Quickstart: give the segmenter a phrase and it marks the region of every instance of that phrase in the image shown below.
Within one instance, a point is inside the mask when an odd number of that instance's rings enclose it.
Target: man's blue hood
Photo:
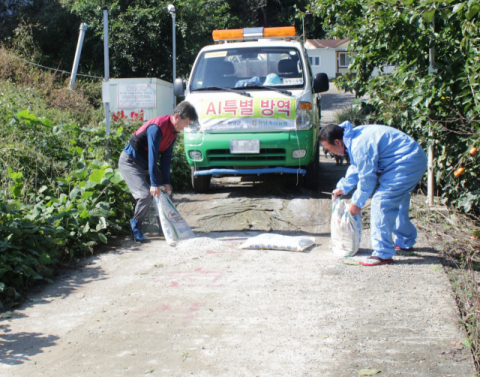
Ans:
[[[347,152],[351,150],[352,139],[353,135],[353,126],[349,121],[345,121],[339,125],[342,129],[343,127],[344,131],[343,141],[347,150]],[[350,158],[352,158],[352,156],[349,152]]]

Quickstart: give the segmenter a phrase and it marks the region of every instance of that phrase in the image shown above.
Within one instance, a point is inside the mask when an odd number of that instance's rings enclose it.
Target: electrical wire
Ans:
[[[8,54],[2,50],[0,50],[1,53],[9,57],[14,59],[19,60],[27,64],[28,64],[55,71],[60,73],[67,74],[71,75],[71,72],[69,72],[57,69],[44,66],[31,62],[28,61],[24,59]],[[80,74],[77,73],[77,76],[90,77],[88,78],[104,79],[103,77],[99,77],[95,76]]]

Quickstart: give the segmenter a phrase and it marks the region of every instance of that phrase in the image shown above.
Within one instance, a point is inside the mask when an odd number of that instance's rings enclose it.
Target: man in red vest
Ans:
[[[154,118],[146,122],[135,132],[122,152],[119,161],[119,169],[131,192],[136,202],[134,215],[130,222],[134,241],[141,242],[147,241],[141,231],[142,223],[148,212],[153,196],[158,197],[160,193],[160,186],[164,186],[167,193],[172,191],[170,180],[170,167],[173,150],[173,146],[177,136],[190,122],[198,119],[195,109],[189,102],[183,101],[175,107],[173,114]],[[160,170],[158,169],[157,162],[160,154]]]

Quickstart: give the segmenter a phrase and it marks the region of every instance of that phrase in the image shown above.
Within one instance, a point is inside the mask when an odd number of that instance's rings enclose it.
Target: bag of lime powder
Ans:
[[[351,215],[347,210],[347,206],[344,200],[338,198],[332,202],[331,227],[331,236],[329,248],[339,257],[350,257],[354,255],[358,252],[360,246],[362,231],[362,220],[361,215]]]
[[[168,196],[162,190],[159,197],[154,197],[155,206],[157,209],[159,216],[161,225],[167,244],[173,246],[179,241],[195,237],[194,233],[186,222],[176,209],[173,203]]]

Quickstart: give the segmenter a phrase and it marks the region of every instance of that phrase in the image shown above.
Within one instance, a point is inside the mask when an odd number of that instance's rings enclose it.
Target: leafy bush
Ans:
[[[83,91],[67,91],[64,98],[63,84],[53,80],[46,94],[34,78],[21,76],[37,74],[35,70],[29,71],[20,64],[19,77],[0,82],[0,152],[2,156],[0,163],[0,302],[7,306],[15,304],[22,293],[34,284],[50,281],[59,263],[74,256],[83,256],[91,253],[96,245],[108,242],[108,238],[116,233],[127,231],[133,203],[132,197],[118,169],[118,158],[134,130],[142,123],[122,120],[111,123],[111,135],[106,135],[102,111],[91,106]],[[189,188],[189,169],[183,148],[183,141],[180,137],[174,148],[172,166],[172,184],[176,191]],[[65,98],[78,98],[79,104],[65,102]],[[37,81],[47,80],[50,76],[38,74]]]
[[[0,301],[7,302],[16,299],[19,293],[37,281],[49,280],[59,260],[74,256],[82,256],[92,251],[94,246],[101,242],[106,243],[109,236],[122,230],[131,211],[130,194],[118,170],[113,163],[103,161],[107,137],[101,128],[82,128],[75,123],[53,126],[51,121],[45,118],[40,119],[25,110],[18,113],[3,114],[2,140],[0,147],[5,157],[0,163],[1,179],[3,192],[0,196],[0,239],[5,240],[0,243],[1,256],[0,261]],[[118,155],[127,138],[119,126],[108,139],[112,154]]]

